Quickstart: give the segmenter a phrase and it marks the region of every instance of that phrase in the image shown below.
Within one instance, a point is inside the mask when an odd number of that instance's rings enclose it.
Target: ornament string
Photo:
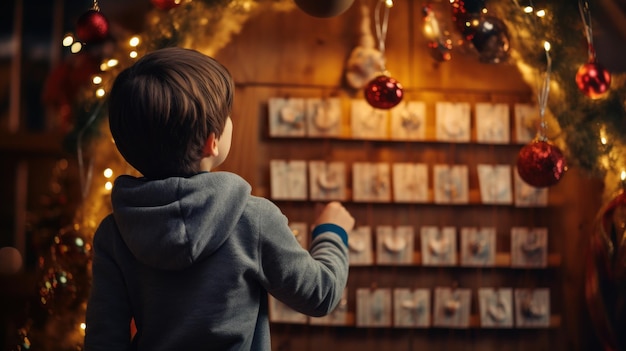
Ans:
[[[550,89],[550,80],[552,65],[552,61],[549,53],[550,49],[550,43],[546,41],[544,45],[546,60],[546,70],[543,82],[542,83],[538,95],[540,122],[538,137],[541,141],[546,141],[547,137],[546,136],[547,124],[545,118],[545,112],[547,105],[548,98]]]
[[[92,9],[96,11],[100,11],[99,4],[98,5],[98,0],[94,0],[93,3]]]
[[[383,72],[386,72],[386,65],[384,56],[385,54],[385,42],[387,34],[388,26],[388,22],[390,9],[393,4],[392,0],[379,0],[376,6],[375,11],[375,26],[379,49],[382,59],[381,66]],[[381,12],[383,12],[383,18],[381,23]]]
[[[81,128],[77,134],[77,157],[79,172],[80,189],[83,200],[87,197],[89,190],[93,173],[93,158],[89,159],[89,164],[87,169],[85,169],[85,164],[84,159],[82,142],[83,136],[86,131],[94,122],[102,109],[104,105],[104,101],[101,101],[96,107],[83,127]]]
[[[588,56],[590,62],[594,62],[596,58],[596,55],[593,42],[592,21],[588,2],[583,0],[578,1],[580,15],[584,25],[584,29],[588,45]]]

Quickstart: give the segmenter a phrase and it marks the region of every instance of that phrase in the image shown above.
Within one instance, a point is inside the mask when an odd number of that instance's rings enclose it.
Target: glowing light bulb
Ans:
[[[546,13],[546,11],[544,10],[539,10],[535,13],[536,15],[536,16],[541,18],[545,17]]]
[[[72,35],[70,34],[69,34],[65,36],[62,41],[62,45],[65,47],[69,47],[70,46],[74,43],[74,39]]]
[[[524,12],[528,14],[528,13],[532,13],[534,10],[532,6],[527,6],[524,8]]]
[[[74,42],[70,47],[70,49],[71,53],[75,54],[81,51],[82,49],[82,43],[78,42]]]
[[[111,178],[113,174],[113,170],[110,168],[108,168],[104,170],[103,174],[105,178]]]
[[[104,184],[106,185],[104,186],[107,191],[110,191],[111,190],[113,186],[112,182],[108,181]]]
[[[97,76],[97,75],[92,78],[92,80],[93,84],[98,85],[102,83],[102,81],[103,81],[101,76]]]
[[[130,58],[137,58],[138,56],[138,55],[137,51],[134,51],[134,50],[130,52],[129,55]]]
[[[129,45],[132,47],[137,47],[139,45],[140,41],[139,37],[135,37],[137,36],[133,37],[129,40]]]
[[[548,41],[544,41],[544,47],[545,51],[550,51],[551,49],[551,45]]]
[[[100,88],[96,90],[96,96],[99,97],[103,97],[105,94],[105,90],[101,88]]]
[[[116,59],[109,59],[106,64],[110,67],[115,67],[120,62]]]
[[[385,0],[385,6],[389,8],[393,7],[393,1],[391,0]]]

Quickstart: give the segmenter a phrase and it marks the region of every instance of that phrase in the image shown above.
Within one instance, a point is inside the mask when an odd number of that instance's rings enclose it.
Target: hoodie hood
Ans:
[[[238,175],[226,172],[204,172],[188,178],[176,177],[159,180],[150,180],[125,175],[117,178],[112,191],[113,214],[122,238],[137,260],[152,267],[168,270],[180,270],[211,255],[225,242],[236,226],[244,210],[251,193],[251,186]]]

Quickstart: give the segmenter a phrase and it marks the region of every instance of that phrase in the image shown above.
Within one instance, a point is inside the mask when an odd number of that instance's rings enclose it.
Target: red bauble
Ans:
[[[93,9],[91,9],[78,18],[76,28],[76,36],[81,41],[88,44],[102,42],[109,36],[109,23],[105,16],[98,11]]]
[[[525,146],[519,151],[517,162],[517,169],[518,173],[523,180],[530,185],[538,188],[551,186],[557,183],[562,177],[567,167],[563,153],[558,147],[547,141],[535,140]]]
[[[304,12],[313,17],[326,18],[337,16],[341,14],[347,10],[353,4],[354,0],[295,0],[296,5]]]
[[[576,83],[580,91],[590,98],[595,99],[601,98],[609,90],[611,81],[611,76],[608,70],[604,66],[597,62],[591,61],[581,66],[576,73]]]
[[[150,0],[153,6],[160,10],[169,10],[178,6],[182,3],[182,0]]]
[[[403,96],[403,89],[400,83],[394,78],[384,75],[380,75],[369,82],[364,89],[365,99],[372,107],[380,109],[390,109],[401,103]]]

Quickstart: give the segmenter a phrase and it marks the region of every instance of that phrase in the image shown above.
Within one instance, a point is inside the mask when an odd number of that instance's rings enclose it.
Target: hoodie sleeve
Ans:
[[[261,275],[268,292],[273,296],[295,310],[311,316],[322,316],[331,312],[341,300],[348,276],[348,251],[344,239],[345,232],[341,233],[342,229],[331,225],[316,230],[308,252],[302,248],[288,226],[287,219],[275,205],[273,211],[261,215],[261,223],[259,237],[259,251]]]
[[[94,235],[94,255],[92,267],[92,285],[86,313],[85,351],[110,350],[129,350],[131,345],[130,325],[131,317],[131,309],[126,290],[123,275],[114,259],[115,253],[116,241],[121,241],[118,234],[112,217],[108,216],[102,223]]]

